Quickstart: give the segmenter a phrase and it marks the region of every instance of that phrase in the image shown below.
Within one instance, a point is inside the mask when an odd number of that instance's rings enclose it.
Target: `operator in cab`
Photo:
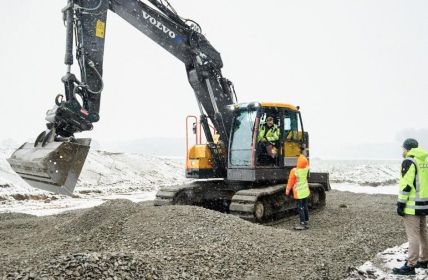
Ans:
[[[269,115],[266,119],[266,122],[259,127],[259,131],[257,139],[258,140],[259,156],[259,163],[263,165],[274,164],[277,156],[278,150],[277,146],[280,136],[280,130],[274,122],[274,117]]]

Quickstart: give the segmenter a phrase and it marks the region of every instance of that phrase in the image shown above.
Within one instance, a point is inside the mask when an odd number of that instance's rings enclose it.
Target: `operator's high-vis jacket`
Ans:
[[[280,131],[278,127],[275,125],[270,128],[267,127],[267,125],[263,125],[259,128],[258,141],[260,141],[264,138],[266,138],[267,141],[272,143],[279,140],[280,135]]]
[[[398,202],[405,203],[404,213],[408,215],[418,215],[416,216],[428,215],[428,152],[421,148],[412,148],[406,155],[406,159],[403,161],[402,166],[400,182],[400,189],[398,197]]]
[[[309,185],[308,180],[309,170],[308,165],[308,161],[306,157],[302,155],[300,155],[297,162],[297,167],[292,169],[290,172],[288,181],[286,189],[286,196],[293,188],[293,199],[303,199],[309,197],[310,193]]]

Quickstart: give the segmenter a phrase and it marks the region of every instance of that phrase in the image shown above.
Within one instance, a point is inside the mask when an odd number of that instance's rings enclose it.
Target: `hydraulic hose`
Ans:
[[[89,59],[88,64],[94,71],[97,75],[100,81],[101,85],[99,90],[98,91],[94,91],[89,88],[89,86],[86,86],[86,90],[91,93],[94,94],[100,94],[102,92],[104,85],[103,80],[101,75],[95,66],[95,64],[91,61]]]
[[[90,8],[82,7],[78,5],[75,5],[76,8],[86,12],[98,10],[100,8],[102,4],[102,0],[99,0],[98,4],[97,5],[97,6]]]

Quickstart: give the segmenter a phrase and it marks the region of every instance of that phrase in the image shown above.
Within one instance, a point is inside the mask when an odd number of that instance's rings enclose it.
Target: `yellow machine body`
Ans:
[[[207,144],[196,144],[191,147],[187,152],[186,165],[186,178],[217,178],[214,172],[212,162],[212,155],[210,150]]]
[[[188,155],[186,167],[188,169],[212,169],[213,166],[212,166],[211,162],[212,158],[210,150],[206,144],[199,144],[191,147],[188,152]]]
[[[292,131],[286,136],[285,141],[283,145],[283,152],[284,150],[283,156],[286,157],[296,157],[296,158],[301,154],[301,150],[302,150],[301,144],[303,137],[303,136],[302,132],[294,132]]]

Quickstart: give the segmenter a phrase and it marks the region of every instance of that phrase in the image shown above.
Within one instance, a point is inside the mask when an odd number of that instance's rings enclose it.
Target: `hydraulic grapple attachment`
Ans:
[[[36,141],[36,144],[32,143],[25,143],[7,159],[13,170],[25,180],[29,184],[33,187],[65,195],[72,195],[74,189],[83,166],[89,150],[91,139],[76,139],[72,142],[60,142],[54,141],[46,143]]]

